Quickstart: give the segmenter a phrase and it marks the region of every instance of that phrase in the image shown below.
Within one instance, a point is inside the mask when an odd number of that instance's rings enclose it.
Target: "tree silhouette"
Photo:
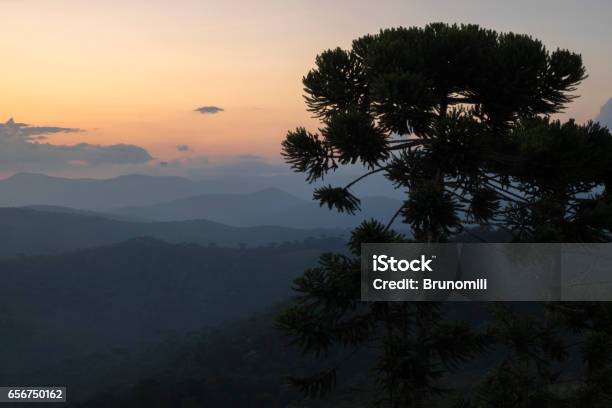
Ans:
[[[378,172],[407,195],[401,207],[383,223],[371,219],[354,230],[349,245],[351,255],[323,254],[319,266],[308,270],[294,284],[299,296],[294,305],[277,318],[279,327],[291,336],[304,351],[321,355],[337,345],[349,349],[349,357],[363,348],[377,347],[381,350],[376,372],[389,406],[425,406],[430,398],[445,392],[437,381],[452,369],[481,352],[489,342],[522,327],[510,310],[503,313],[509,324],[497,323],[490,334],[474,332],[466,324],[446,319],[442,306],[434,303],[364,303],[360,301],[360,244],[367,242],[405,242],[407,238],[391,229],[398,219],[410,226],[418,242],[444,242],[460,234],[468,223],[506,229],[517,242],[608,242],[612,213],[609,190],[612,186],[612,141],[609,131],[592,122],[581,126],[570,120],[565,123],[549,118],[577,96],[572,93],[586,76],[580,55],[561,49],[548,51],[541,42],[526,35],[499,33],[476,26],[436,23],[421,27],[389,29],[354,40],[350,51],[337,48],[316,56],[316,67],[303,78],[307,109],[322,122],[318,134],[301,127],[289,132],[282,144],[282,155],[295,171],[304,173],[308,182],[320,181],[341,166],[362,165],[368,171],[347,185],[316,188],[313,196],[322,205],[352,214],[360,210],[360,202],[351,189],[357,182]],[[337,366],[309,377],[291,380],[308,394],[319,395],[334,388]],[[562,354],[554,355],[549,343],[533,343],[526,347],[550,358],[564,358]],[[549,333],[548,325],[525,325]],[[543,384],[551,379],[540,373]],[[531,356],[522,349],[517,356]],[[515,371],[500,369],[506,376]],[[519,403],[533,402],[531,396]]]

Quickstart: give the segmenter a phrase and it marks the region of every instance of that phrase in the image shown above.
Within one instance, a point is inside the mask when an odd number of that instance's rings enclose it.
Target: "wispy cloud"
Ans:
[[[202,114],[216,114],[220,112],[224,111],[224,109],[216,106],[203,106],[195,109],[193,110]]]
[[[191,151],[190,146],[186,144],[180,144],[176,146],[176,149],[180,152],[186,152]]]
[[[50,126],[32,126],[26,123],[15,122],[13,118],[10,118],[6,123],[2,124],[0,122],[0,133],[4,129],[14,128],[15,129],[19,129],[19,137],[29,140],[37,140],[46,139],[47,135],[57,133],[70,133],[81,132],[83,129],[75,128],[70,128]],[[4,134],[5,138],[7,135],[5,132]]]
[[[147,163],[154,159],[146,150],[136,145],[126,144],[101,145],[82,143],[72,145],[54,144],[43,142],[47,135],[55,133],[69,133],[82,131],[80,129],[49,126],[32,126],[9,119],[6,123],[0,123],[0,170],[19,171],[46,171],[71,169],[77,167],[91,167],[103,165],[128,164],[138,164]]]

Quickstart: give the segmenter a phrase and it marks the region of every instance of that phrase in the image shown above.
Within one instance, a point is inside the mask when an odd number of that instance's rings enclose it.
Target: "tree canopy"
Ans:
[[[466,223],[495,224],[513,231],[519,240],[605,240],[601,226],[610,222],[602,203],[611,176],[612,144],[608,130],[593,123],[579,125],[571,121],[564,123],[550,119],[575,98],[576,87],[586,76],[580,55],[561,49],[550,51],[539,41],[526,35],[499,33],[472,25],[449,25],[438,23],[423,27],[389,29],[357,39],[350,50],[336,49],[326,51],[316,57],[316,67],[303,78],[306,103],[310,111],[321,120],[322,127],[317,134],[302,128],[289,132],[283,144],[283,156],[296,171],[305,173],[308,181],[318,181],[341,166],[359,163],[373,172],[381,172],[397,187],[408,193],[400,213],[419,239],[428,234],[428,241],[439,241],[459,232]],[[352,213],[359,210],[359,199],[352,194],[349,186],[318,188],[313,196],[323,204]],[[540,206],[569,207],[558,220],[556,231],[547,231],[539,218]]]
[[[329,49],[316,57],[316,65],[303,79],[307,109],[322,122],[318,133],[301,127],[289,132],[282,144],[282,154],[295,171],[304,173],[308,182],[321,181],[341,166],[360,165],[366,168],[365,174],[344,186],[329,185],[315,189],[314,198],[322,204],[350,214],[360,210],[360,201],[351,190],[354,184],[375,173],[382,173],[388,181],[407,195],[400,208],[385,221],[373,220],[361,224],[353,232],[349,245],[350,255],[323,254],[319,266],[308,270],[295,283],[298,301],[277,319],[281,329],[290,334],[304,351],[325,354],[331,347],[342,346],[355,353],[364,348],[377,347],[381,352],[375,376],[386,393],[384,399],[390,406],[427,406],[428,399],[445,393],[438,379],[493,345],[509,349],[508,359],[484,381],[479,406],[528,406],[552,400],[550,388],[556,378],[552,365],[567,358],[563,337],[556,337],[559,330],[570,330],[599,346],[582,349],[585,364],[600,374],[609,372],[610,359],[603,356],[612,342],[612,331],[600,323],[612,315],[610,308],[597,308],[597,325],[578,327],[574,316],[588,314],[588,307],[555,308],[553,320],[540,315],[523,317],[501,307],[493,315],[493,324],[484,332],[446,317],[442,305],[433,303],[360,302],[360,244],[367,242],[403,242],[409,239],[393,230],[395,220],[409,225],[417,242],[443,242],[471,231],[465,227],[476,224],[507,231],[516,242],[608,242],[612,223],[612,137],[607,129],[591,122],[581,125],[571,120],[564,122],[551,118],[576,97],[576,88],[586,77],[581,55],[562,49],[550,51],[539,41],[527,35],[495,32],[475,25],[451,25],[436,23],[421,27],[387,29],[354,40],[351,49]],[[334,368],[311,377],[294,379],[293,383],[312,395],[330,390],[335,382]],[[576,390],[596,389],[603,395],[605,387],[589,376]],[[601,364],[593,364],[592,354],[601,355]],[[581,399],[577,393],[571,394],[574,402]]]

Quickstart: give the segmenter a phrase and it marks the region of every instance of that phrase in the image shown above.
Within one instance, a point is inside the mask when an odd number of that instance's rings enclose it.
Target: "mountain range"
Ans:
[[[248,227],[269,225],[297,228],[353,228],[365,219],[374,218],[385,222],[390,219],[401,204],[400,200],[384,196],[371,196],[365,193],[361,197],[362,211],[353,216],[323,207],[316,202],[299,197],[277,188],[270,188],[228,192],[222,180],[195,181],[188,178],[129,175],[108,179],[71,179],[35,174],[21,173],[0,181],[0,207],[19,207],[24,206],[49,213],[89,215],[103,215],[107,218],[124,221],[171,221],[206,220],[238,227]]]
[[[299,197],[309,198],[317,184],[310,185],[304,181],[302,176],[285,171],[282,175],[258,176],[246,174],[240,175],[220,175],[215,178],[210,178],[195,180],[189,178],[172,176],[159,176],[130,174],[106,179],[80,178],[64,178],[35,173],[19,173],[4,179],[0,179],[0,206],[50,205],[95,210],[132,206],[143,206],[206,194],[238,194],[251,193],[271,188],[279,188]],[[388,184],[366,179],[356,185],[355,190],[359,196],[394,196],[393,190],[380,188]],[[341,186],[354,179],[353,175],[339,174],[333,176],[332,184]]]
[[[190,243],[227,247],[256,246],[269,245],[320,237],[346,237],[347,231],[335,228],[302,229],[274,226],[242,227],[234,227],[211,221],[203,220],[164,222],[145,222],[137,220],[119,219],[85,211],[54,207],[46,210],[31,208],[9,208],[0,208],[0,257],[20,255],[51,254],[69,251],[76,249],[106,245],[138,237],[150,237],[173,243]]]
[[[181,177],[126,175],[108,179],[72,179],[29,173],[20,173],[6,179],[0,180],[0,206],[50,205],[86,209],[101,209],[121,206],[144,205],[203,193],[210,190],[212,186]]]
[[[322,228],[326,227],[343,228],[353,228],[366,219],[375,218],[386,222],[402,204],[399,200],[385,197],[365,197],[361,199],[362,210],[354,215],[339,213],[335,210],[320,206],[317,202],[300,199],[281,190],[271,188],[252,193],[242,194],[205,194],[144,206],[136,206],[114,209],[109,213],[119,216],[139,217],[159,221],[172,221],[196,219],[205,219],[235,226],[248,226],[271,225],[300,228]]]

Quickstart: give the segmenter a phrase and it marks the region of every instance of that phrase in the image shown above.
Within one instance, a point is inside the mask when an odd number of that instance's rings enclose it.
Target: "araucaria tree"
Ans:
[[[282,145],[283,155],[294,170],[304,173],[308,182],[318,181],[341,166],[362,165],[366,173],[347,186],[327,186],[314,190],[314,197],[322,204],[350,214],[360,210],[360,200],[350,191],[353,185],[373,173],[381,173],[407,196],[399,209],[386,220],[365,222],[355,229],[348,246],[353,256],[324,254],[318,267],[306,271],[294,284],[299,296],[295,304],[277,319],[281,329],[290,334],[305,351],[321,354],[338,344],[351,350],[375,346],[382,350],[375,370],[389,406],[426,406],[428,400],[444,392],[438,380],[462,362],[475,356],[485,347],[489,337],[472,331],[466,324],[446,319],[439,303],[364,303],[360,301],[359,244],[367,242],[400,242],[407,239],[391,229],[396,221],[409,225],[417,242],[442,242],[455,238],[469,225],[479,224],[507,230],[516,241],[533,242],[573,241],[577,242],[608,241],[612,216],[609,190],[612,186],[612,138],[608,130],[592,122],[581,126],[572,121],[563,123],[549,118],[574,99],[576,87],[586,76],[580,55],[564,50],[548,51],[541,42],[526,35],[499,33],[473,25],[450,25],[438,23],[423,27],[389,29],[354,40],[351,50],[332,49],[316,57],[316,67],[303,78],[307,108],[322,124],[317,134],[301,128],[289,132]],[[314,395],[329,390],[335,382],[334,368],[307,378],[292,380],[305,391]]]

